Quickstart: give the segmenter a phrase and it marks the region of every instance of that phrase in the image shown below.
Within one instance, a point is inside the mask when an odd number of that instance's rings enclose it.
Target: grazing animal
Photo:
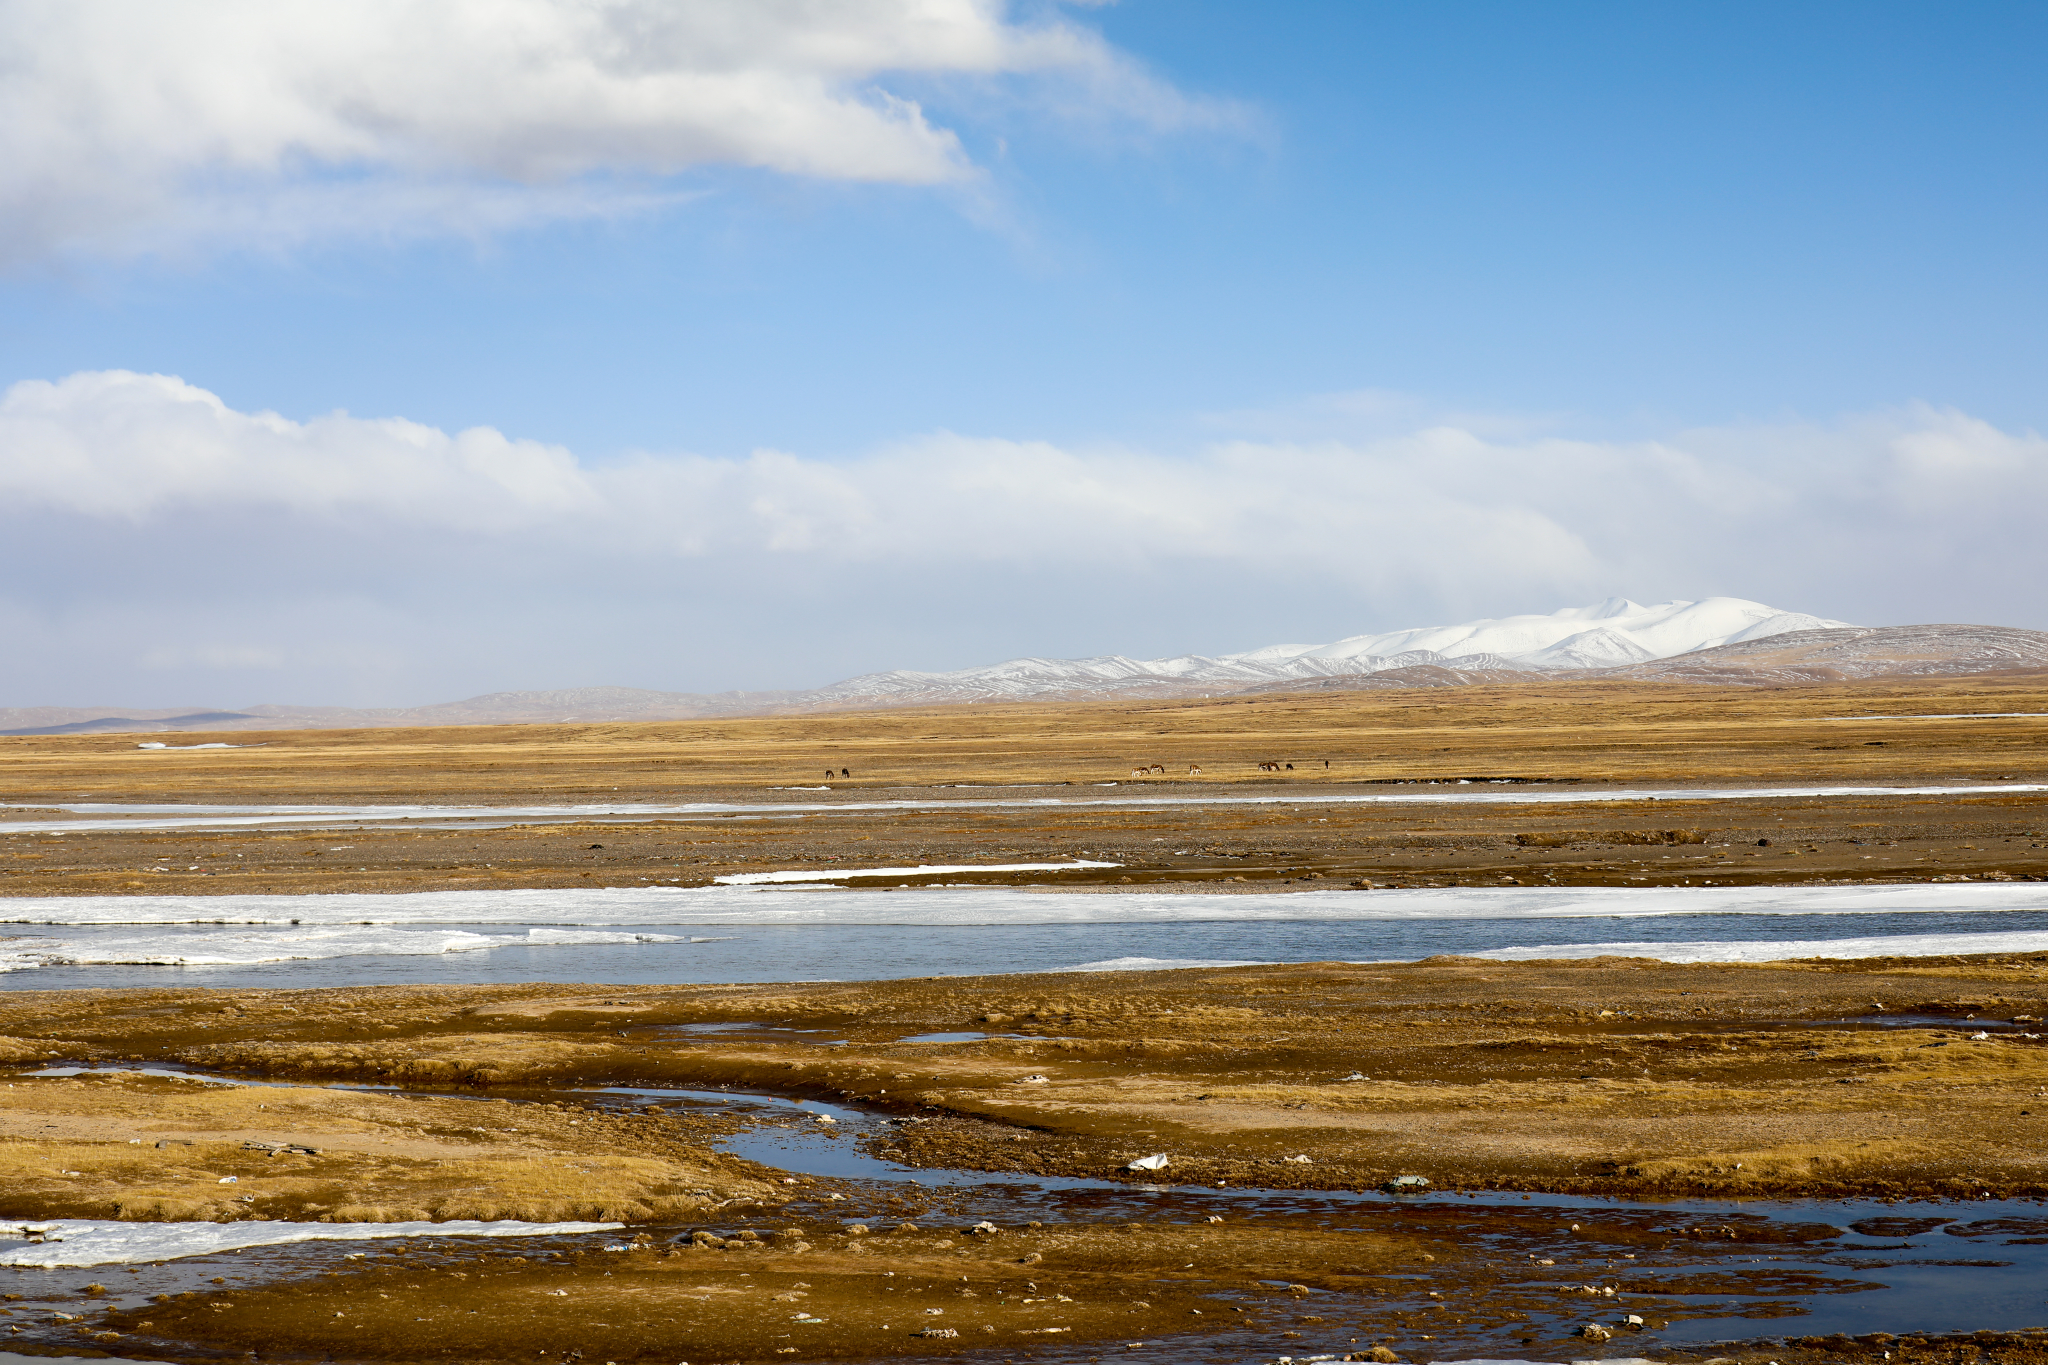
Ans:
[[[1294,765],[1291,763],[1287,763],[1285,766],[1285,770],[1291,771],[1294,770]]]
[[[1202,769],[1198,766],[1190,766],[1189,771],[1190,776],[1202,775]]]
[[[843,768],[840,771],[840,777],[845,778],[850,777],[850,773],[847,769]]]
[[[1150,768],[1151,772],[1158,775],[1165,775],[1166,770],[1163,764],[1154,763]]]

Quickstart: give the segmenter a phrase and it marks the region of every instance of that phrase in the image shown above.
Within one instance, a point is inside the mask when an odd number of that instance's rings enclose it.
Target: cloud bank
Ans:
[[[602,462],[486,428],[450,433],[399,419],[245,413],[174,377],[107,371],[13,385],[0,400],[0,623],[14,643],[2,703],[419,703],[503,688],[615,683],[680,690],[809,686],[877,667],[962,667],[1020,654],[1217,652],[1631,596],[1642,600],[1727,594],[1868,624],[1957,619],[2039,627],[2048,548],[2036,520],[2048,497],[2048,442],[1948,410],[1914,407],[1823,424],[1709,428],[1626,442],[1492,434],[1441,423],[1363,440],[1228,440],[1185,452],[1075,447],[938,432],[837,463],[766,449],[742,458],[645,454]]]
[[[1180,95],[1086,29],[1049,12],[1020,23],[1001,0],[350,0],[0,0],[0,261],[79,251],[120,255],[226,244],[290,245],[313,237],[424,232],[478,234],[546,219],[636,211],[683,192],[671,177],[698,167],[731,166],[837,181],[926,186],[958,182],[977,173],[956,132],[933,121],[914,92],[941,80],[957,99],[1023,79],[1046,109],[1165,129],[1228,121],[1228,109]]]

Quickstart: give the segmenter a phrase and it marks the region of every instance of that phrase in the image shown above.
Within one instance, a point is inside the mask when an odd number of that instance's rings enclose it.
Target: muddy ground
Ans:
[[[1277,805],[1143,808],[929,809],[621,824],[591,823],[441,830],[380,829],[262,832],[0,834],[0,896],[418,891],[497,887],[698,886],[732,874],[1091,859],[1119,866],[1083,872],[898,875],[879,884],[962,883],[1200,891],[1342,886],[1549,885],[1572,886],[1748,885],[2048,878],[2048,792],[1993,795],[1466,806]]]

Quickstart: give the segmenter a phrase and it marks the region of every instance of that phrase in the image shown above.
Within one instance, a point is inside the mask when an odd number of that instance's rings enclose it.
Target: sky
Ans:
[[[806,687],[881,668],[959,668],[1013,657],[1216,653],[1589,603],[1730,595],[1867,625],[1956,620],[2048,629],[2044,348],[2048,8],[2024,3],[1607,3],[809,0],[0,0],[0,466],[0,705],[417,705],[494,691],[612,684],[677,691]]]

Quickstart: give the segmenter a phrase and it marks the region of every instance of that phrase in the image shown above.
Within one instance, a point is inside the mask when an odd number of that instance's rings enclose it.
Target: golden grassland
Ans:
[[[273,801],[300,799],[532,801],[635,800],[714,790],[824,783],[829,768],[835,790],[944,783],[1130,782],[1134,766],[1162,764],[1166,775],[1141,780],[1194,787],[1486,777],[1563,778],[1591,782],[1865,781],[2048,773],[2048,724],[2039,719],[1916,721],[1838,719],[1860,713],[2048,712],[2048,683],[2034,674],[1773,688],[1722,688],[1642,683],[1588,683],[1319,693],[1136,702],[976,705],[698,721],[247,733],[232,738],[262,748],[138,751],[136,736],[0,737],[0,796],[12,801],[75,799]],[[1258,770],[1264,760],[1296,765],[1275,775]]]
[[[18,993],[0,999],[0,1018],[18,1054],[157,1059],[270,1078],[372,1081],[488,1093],[609,1081],[668,1087],[733,1085],[865,1100],[915,1118],[887,1148],[912,1163],[1111,1177],[1136,1156],[1168,1151],[1179,1179],[1360,1190],[1405,1172],[1457,1187],[1647,1193],[1951,1195],[1960,1192],[2048,1193],[2048,1038],[2028,1037],[2048,1008],[2048,957],[1683,966],[1636,960],[1510,963],[1474,960],[735,987],[487,987],[267,992]],[[81,1104],[113,1082],[20,1082],[6,1097],[15,1141],[27,1141],[55,1096]],[[606,1171],[603,1197],[658,1208],[692,1179],[627,1164]],[[363,1118],[387,1102],[309,1089],[273,1127],[281,1134],[321,1105]],[[269,1099],[205,1095],[152,1081],[133,1101],[246,1110]],[[671,1026],[711,1021],[759,1025],[739,1034],[679,1036]],[[457,1135],[487,1147],[526,1140],[470,1124]],[[930,1031],[993,1034],[953,1044],[903,1041]],[[452,1208],[393,1193],[379,1203]],[[195,1123],[168,1110],[152,1124]]]
[[[244,1087],[111,1071],[74,1078],[14,1078],[0,1095],[0,1188],[8,1216],[227,1221],[245,1219],[350,1222],[468,1219],[636,1221],[683,1216],[729,1200],[774,1198],[778,1192],[761,1175],[702,1147],[704,1136],[671,1120],[613,1115],[566,1116],[557,1110],[421,1096],[400,1097],[310,1086]]]

